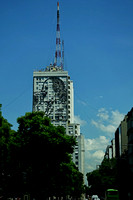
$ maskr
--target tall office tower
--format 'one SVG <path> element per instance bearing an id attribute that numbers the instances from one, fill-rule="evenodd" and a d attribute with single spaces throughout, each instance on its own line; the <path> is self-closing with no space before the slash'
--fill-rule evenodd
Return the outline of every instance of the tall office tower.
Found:
<path id="1" fill-rule="evenodd" d="M 66 130 L 66 134 L 76 137 L 77 143 L 73 155 L 72 154 L 73 161 L 77 167 L 78 167 L 80 172 L 84 173 L 84 139 L 82 135 L 80 133 L 80 125 L 75 123 L 74 122 L 74 99 L 73 82 L 70 78 L 67 71 L 64 71 L 64 42 L 63 40 L 62 54 L 62 58 L 61 55 L 61 46 L 60 37 L 59 14 L 59 3 L 57 3 L 57 18 L 56 41 L 56 48 L 55 55 L 54 64 L 50 64 L 50 66 L 47 66 L 44 70 L 34 71 L 33 76 L 33 111 L 44 111 L 46 116 L 48 116 L 51 120 L 52 124 L 56 126 L 64 126 Z"/>
<path id="2" fill-rule="evenodd" d="M 57 68 L 51 65 L 44 70 L 46 71 L 35 71 L 33 75 L 33 81 L 34 85 L 33 90 L 33 111 L 44 111 L 46 116 L 50 117 L 51 121 L 53 125 L 58 126 L 58 125 L 63 126 L 67 129 L 68 124 L 73 123 L 74 116 L 73 101 L 73 82 L 71 81 L 67 71 L 60 70 Z"/>

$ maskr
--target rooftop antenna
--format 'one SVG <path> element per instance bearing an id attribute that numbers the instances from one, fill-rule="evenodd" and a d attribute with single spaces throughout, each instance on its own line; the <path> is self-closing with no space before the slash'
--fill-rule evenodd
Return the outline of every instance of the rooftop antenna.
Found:
<path id="1" fill-rule="evenodd" d="M 64 40 L 62 40 L 62 69 L 64 69 Z"/>
<path id="2" fill-rule="evenodd" d="M 56 36 L 56 49 L 55 53 L 54 66 L 61 66 L 61 46 L 60 35 L 60 31 L 59 16 L 59 2 L 57 2 L 57 21 Z"/>

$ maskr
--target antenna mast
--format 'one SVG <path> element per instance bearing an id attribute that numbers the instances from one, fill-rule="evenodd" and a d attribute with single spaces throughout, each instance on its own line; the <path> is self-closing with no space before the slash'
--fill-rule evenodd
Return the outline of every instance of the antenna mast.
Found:
<path id="1" fill-rule="evenodd" d="M 62 69 L 64 69 L 64 40 L 62 40 Z"/>
<path id="2" fill-rule="evenodd" d="M 59 16 L 59 2 L 57 2 L 57 21 L 56 36 L 56 49 L 55 53 L 54 66 L 61 66 L 61 46 L 60 35 L 60 31 Z"/>

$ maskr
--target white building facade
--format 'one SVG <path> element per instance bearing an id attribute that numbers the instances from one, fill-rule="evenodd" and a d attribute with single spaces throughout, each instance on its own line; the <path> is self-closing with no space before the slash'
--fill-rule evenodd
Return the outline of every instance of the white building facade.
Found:
<path id="1" fill-rule="evenodd" d="M 50 65 L 45 70 L 35 71 L 33 74 L 33 111 L 44 111 L 46 116 L 47 116 L 51 119 L 51 123 L 55 126 L 61 126 L 65 127 L 66 131 L 66 134 L 76 137 L 77 145 L 75 146 L 75 150 L 72 156 L 73 161 L 78 168 L 80 172 L 84 173 L 84 139 L 83 135 L 80 134 L 80 125 L 75 123 L 74 122 L 74 100 L 73 81 L 71 81 L 67 71 L 65 71 L 58 67 Z"/>

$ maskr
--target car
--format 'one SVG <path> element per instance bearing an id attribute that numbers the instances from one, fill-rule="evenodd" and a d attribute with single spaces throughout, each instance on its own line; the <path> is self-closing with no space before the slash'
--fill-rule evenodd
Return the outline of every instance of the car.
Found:
<path id="1" fill-rule="evenodd" d="M 92 200 L 100 200 L 98 197 L 98 195 L 92 195 Z"/>

